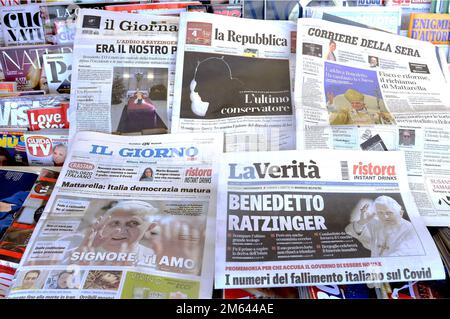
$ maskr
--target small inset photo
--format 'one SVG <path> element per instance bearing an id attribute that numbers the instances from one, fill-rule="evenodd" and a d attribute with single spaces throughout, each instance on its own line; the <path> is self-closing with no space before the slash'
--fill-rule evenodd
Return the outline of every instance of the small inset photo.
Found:
<path id="1" fill-rule="evenodd" d="M 331 61 L 337 61 L 336 56 L 334 52 L 336 51 L 336 46 L 337 48 L 336 42 L 332 40 L 330 40 L 328 50 L 325 56 L 326 60 Z"/>
<path id="2" fill-rule="evenodd" d="M 147 167 L 143 172 L 140 178 L 140 181 L 153 181 L 154 177 L 154 173 L 152 168 L 151 167 Z"/>
<path id="3" fill-rule="evenodd" d="M 44 284 L 47 273 L 46 271 L 37 270 L 33 269 L 34 270 L 30 270 L 23 272 L 19 275 L 19 280 L 17 281 L 21 284 L 14 289 L 17 289 L 23 290 L 36 289 L 42 289 L 42 288 Z"/>
<path id="4" fill-rule="evenodd" d="M 303 55 L 306 55 L 313 56 L 321 58 L 322 56 L 322 46 L 318 44 L 310 43 L 303 43 L 302 46 L 302 51 Z"/>
<path id="5" fill-rule="evenodd" d="M 83 289 L 90 289 L 111 290 L 117 290 L 120 284 L 122 273 L 121 271 L 102 271 L 96 270 L 94 271 L 90 271 L 87 276 Z"/>
<path id="6" fill-rule="evenodd" d="M 399 145 L 406 146 L 411 146 L 415 145 L 415 130 L 411 129 L 399 129 Z"/>
<path id="7" fill-rule="evenodd" d="M 247 57 L 258 57 L 259 54 L 258 49 L 249 48 L 245 48 L 247 49 L 244 49 L 244 51 L 243 55 Z"/>
<path id="8" fill-rule="evenodd" d="M 47 279 L 45 289 L 79 289 L 82 275 L 83 272 L 79 273 L 81 272 L 71 269 L 73 270 L 57 270 L 51 272 Z"/>
<path id="9" fill-rule="evenodd" d="M 379 61 L 378 57 L 374 56 L 369 56 L 368 58 L 369 66 L 372 68 L 378 67 L 379 65 Z"/>

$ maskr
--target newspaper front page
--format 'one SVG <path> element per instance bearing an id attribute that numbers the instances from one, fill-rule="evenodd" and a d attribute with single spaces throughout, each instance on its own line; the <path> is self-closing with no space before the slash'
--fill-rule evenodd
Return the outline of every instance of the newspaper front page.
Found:
<path id="1" fill-rule="evenodd" d="M 80 9 L 78 18 L 77 32 L 75 37 L 73 59 L 71 107 L 71 136 L 80 131 L 92 131 L 125 135 L 143 135 L 167 133 L 170 127 L 170 110 L 172 103 L 176 52 L 177 48 L 178 18 L 110 12 L 102 10 Z"/>
<path id="2" fill-rule="evenodd" d="M 450 104 L 448 84 L 445 79 L 438 50 L 432 44 L 378 31 L 313 19 L 299 19 L 298 24 L 297 43 L 296 84 L 295 96 L 298 127 L 317 124 L 348 125 L 441 124 L 450 124 Z"/>
<path id="3" fill-rule="evenodd" d="M 216 185 L 217 171 L 215 166 L 223 146 L 222 135 L 175 134 L 133 138 L 90 132 L 80 132 L 76 136 L 51 197 L 38 223 L 22 260 L 20 270 L 16 275 L 9 297 L 14 298 L 175 298 L 210 298 L 212 293 L 215 220 Z"/>
<path id="4" fill-rule="evenodd" d="M 287 21 L 263 21 L 237 18 L 193 12 L 180 14 L 179 52 L 177 59 L 172 129 L 173 132 L 225 132 L 225 151 L 243 151 L 286 150 L 295 149 L 295 124 L 292 97 L 295 56 L 295 23 Z"/>
<path id="5" fill-rule="evenodd" d="M 444 279 L 445 272 L 437 249 L 418 212 L 408 188 L 403 152 L 390 152 L 389 157 L 383 152 L 322 151 L 294 151 L 234 154 L 224 154 L 219 177 L 217 213 L 215 288 L 296 286 L 368 283 Z"/>

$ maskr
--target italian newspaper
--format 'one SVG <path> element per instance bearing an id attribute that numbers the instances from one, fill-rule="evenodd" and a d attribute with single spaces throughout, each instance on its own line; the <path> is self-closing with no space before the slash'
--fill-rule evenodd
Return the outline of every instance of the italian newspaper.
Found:
<path id="1" fill-rule="evenodd" d="M 223 147 L 223 137 L 219 135 L 175 134 L 133 138 L 90 132 L 80 132 L 76 135 L 54 190 L 33 234 L 15 277 L 9 298 L 18 298 L 210 298 L 212 293 L 215 222 L 216 163 Z"/>
<path id="2" fill-rule="evenodd" d="M 420 213 L 428 226 L 448 226 L 450 222 L 450 131 L 447 126 L 450 119 L 450 103 L 448 85 L 442 67 L 441 58 L 432 44 L 372 30 L 340 25 L 324 21 L 304 19 L 299 21 L 298 38 L 298 74 L 297 84 L 302 83 L 296 94 L 298 120 L 297 125 L 297 149 L 307 149 L 400 150 L 404 150 L 411 189 Z"/>
<path id="3" fill-rule="evenodd" d="M 93 131 L 126 135 L 142 135 L 168 133 L 170 126 L 170 110 L 172 103 L 176 52 L 177 48 L 178 17 L 169 17 L 110 12 L 102 10 L 81 9 L 77 21 L 77 32 L 75 37 L 73 59 L 71 107 L 71 136 L 80 131 Z"/>
<path id="4" fill-rule="evenodd" d="M 215 288 L 295 286 L 366 283 L 376 286 L 379 282 L 387 282 L 444 279 L 445 272 L 437 249 L 415 206 L 408 188 L 403 152 L 391 152 L 388 158 L 384 152 L 340 151 L 312 151 L 251 152 L 243 154 L 225 154 L 221 163 L 218 189 Z"/>
<path id="5" fill-rule="evenodd" d="M 411 39 L 379 31 L 314 19 L 299 19 L 298 24 L 297 43 L 296 84 L 295 99 L 300 127 L 317 124 L 335 125 L 408 124 L 450 124 L 450 103 L 448 85 L 445 78 L 440 56 L 436 47 L 430 43 Z"/>
<path id="6" fill-rule="evenodd" d="M 172 122 L 172 132 L 225 132 L 225 151 L 245 151 L 284 150 L 295 149 L 295 124 L 292 98 L 295 55 L 295 23 L 288 21 L 263 21 L 230 17 L 194 12 L 180 13 L 180 27 L 179 48 L 180 52 L 177 56 L 177 71 Z"/>

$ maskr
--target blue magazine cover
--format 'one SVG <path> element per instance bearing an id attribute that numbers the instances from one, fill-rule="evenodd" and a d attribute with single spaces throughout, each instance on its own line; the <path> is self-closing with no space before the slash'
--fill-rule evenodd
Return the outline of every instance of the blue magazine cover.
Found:
<path id="1" fill-rule="evenodd" d="M 24 166 L 28 165 L 24 134 L 23 132 L 4 131 L 0 131 L 0 166 Z"/>
<path id="2" fill-rule="evenodd" d="M 18 212 L 33 186 L 38 176 L 37 174 L 31 173 L 8 170 L 0 170 L 0 239 L 6 230 L 12 223 L 15 215 Z"/>

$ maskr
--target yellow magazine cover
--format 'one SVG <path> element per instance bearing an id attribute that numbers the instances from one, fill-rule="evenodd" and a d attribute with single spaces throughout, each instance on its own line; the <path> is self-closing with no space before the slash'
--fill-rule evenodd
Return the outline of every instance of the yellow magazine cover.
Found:
<path id="1" fill-rule="evenodd" d="M 450 44 L 450 14 L 424 13 L 412 13 L 411 16 L 409 28 L 408 33 L 408 37 L 415 39 L 431 42 L 431 43 L 441 45 Z"/>

